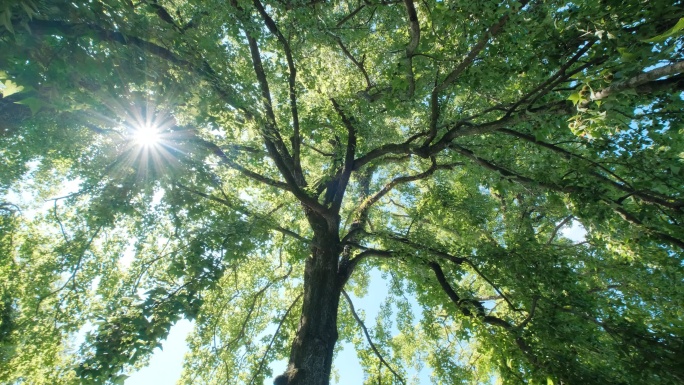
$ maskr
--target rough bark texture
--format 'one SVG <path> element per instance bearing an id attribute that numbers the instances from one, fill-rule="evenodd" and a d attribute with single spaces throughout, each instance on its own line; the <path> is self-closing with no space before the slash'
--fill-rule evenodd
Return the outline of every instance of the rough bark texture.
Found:
<path id="1" fill-rule="evenodd" d="M 333 226 L 324 218 L 314 213 L 308 212 L 308 219 L 314 231 L 310 257 L 306 260 L 304 283 L 304 297 L 301 317 L 298 331 L 292 346 L 288 369 L 285 374 L 288 378 L 288 385 L 325 385 L 329 384 L 334 347 L 338 337 L 337 328 L 337 315 L 342 285 L 338 276 L 338 259 L 341 251 L 337 225 L 338 221 Z"/>

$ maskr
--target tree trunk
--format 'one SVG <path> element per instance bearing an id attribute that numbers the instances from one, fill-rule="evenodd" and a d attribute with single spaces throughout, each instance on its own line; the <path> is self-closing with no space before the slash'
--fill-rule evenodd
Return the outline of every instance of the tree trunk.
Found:
<path id="1" fill-rule="evenodd" d="M 328 385 L 329 381 L 333 356 L 333 350 L 338 337 L 337 328 L 337 315 L 342 286 L 338 273 L 338 263 L 341 249 L 338 231 L 339 221 L 333 224 L 315 213 L 308 213 L 308 219 L 314 231 L 314 235 L 311 245 L 311 254 L 305 263 L 303 307 L 298 330 L 292 345 L 288 370 L 285 374 L 288 378 L 287 385 Z"/>

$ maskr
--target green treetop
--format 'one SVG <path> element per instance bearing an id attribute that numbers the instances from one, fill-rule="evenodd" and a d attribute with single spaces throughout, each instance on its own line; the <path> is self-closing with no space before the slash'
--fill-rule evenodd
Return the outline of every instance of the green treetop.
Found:
<path id="1" fill-rule="evenodd" d="M 261 384 L 274 378 L 269 363 L 286 359 L 276 385 L 328 385 L 342 341 L 354 345 L 367 384 L 417 384 L 416 370 L 423 367 L 435 384 L 680 384 L 684 382 L 684 261 L 684 102 L 684 7 L 680 1 L 622 1 L 296 0 L 75 0 L 0 0 L 0 382 L 11 384 L 122 384 L 130 371 L 144 363 L 180 318 L 195 320 L 181 384 Z M 369 294 L 371 272 L 380 270 L 391 288 L 376 320 L 369 320 L 353 299 Z M 582 224 L 586 239 L 574 242 L 563 236 L 565 229 Z"/>

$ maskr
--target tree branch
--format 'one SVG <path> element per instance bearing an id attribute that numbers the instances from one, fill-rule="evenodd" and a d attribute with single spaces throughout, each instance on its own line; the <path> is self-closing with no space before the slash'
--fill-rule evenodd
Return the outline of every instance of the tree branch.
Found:
<path id="1" fill-rule="evenodd" d="M 388 364 L 373 342 L 367 329 L 364 323 L 360 318 L 356 312 L 353 304 L 349 295 L 342 289 L 342 293 L 346 300 L 350 308 L 352 314 L 354 318 L 362 329 L 363 332 L 368 342 L 375 354 L 385 367 L 387 367 L 392 373 L 401 383 L 405 385 L 406 383 L 404 379 Z"/>
<path id="2" fill-rule="evenodd" d="M 439 168 L 434 157 L 431 157 L 432 164 L 429 169 L 421 173 L 411 176 L 398 177 L 383 186 L 383 188 L 368 198 L 363 202 L 361 204 L 357 210 L 361 213 L 364 213 L 369 210 L 371 206 L 388 193 L 397 185 L 423 179 L 431 175 Z"/>
<path id="3" fill-rule="evenodd" d="M 271 157 L 290 188 L 289 189 L 302 204 L 329 220 L 335 220 L 331 216 L 329 211 L 315 199 L 302 190 L 293 173 L 293 167 L 292 158 L 284 144 L 280 135 L 277 129 L 275 116 L 272 105 L 269 87 L 263 67 L 258 46 L 256 39 L 247 33 L 247 38 L 249 45 L 253 65 L 261 91 L 263 102 L 268 118 L 261 136 Z"/>
<path id="4" fill-rule="evenodd" d="M 413 140 L 414 139 L 410 139 L 403 143 L 391 144 L 384 145 L 370 151 L 364 155 L 356 159 L 354 163 L 354 170 L 357 170 L 372 161 L 385 155 L 392 154 L 410 154 L 411 150 L 410 145 Z"/>
<path id="5" fill-rule="evenodd" d="M 277 37 L 277 39 L 283 47 L 288 65 L 288 79 L 290 106 L 293 122 L 293 129 L 294 133 L 291 141 L 292 145 L 294 168 L 294 175 L 300 185 L 304 184 L 301 166 L 300 155 L 300 149 L 301 141 L 299 120 L 297 104 L 296 87 L 296 69 L 293 58 L 291 49 L 289 43 L 282 34 L 273 20 L 268 14 L 259 0 L 253 0 L 254 4 L 270 32 Z"/>
<path id="6" fill-rule="evenodd" d="M 439 141 L 428 148 L 422 149 L 425 153 L 434 154 L 448 147 L 456 138 L 474 135 L 479 135 L 498 130 L 502 127 L 527 121 L 531 119 L 530 114 L 519 113 L 514 115 L 508 115 L 496 120 L 481 124 L 473 124 L 467 119 L 461 120 L 453 124 L 453 127 L 449 129 Z M 531 114 L 540 113 L 544 113 L 548 115 L 573 113 L 575 109 L 569 101 L 565 100 L 554 102 L 529 110 Z"/>
<path id="7" fill-rule="evenodd" d="M 514 327 L 508 322 L 498 317 L 485 315 L 485 311 L 483 306 L 479 301 L 473 300 L 461 299 L 458 295 L 447 281 L 445 276 L 440 266 L 435 262 L 429 262 L 428 265 L 433 271 L 439 283 L 443 290 L 464 316 L 480 318 L 483 322 L 509 330 Z M 467 305 L 472 305 L 475 309 L 475 313 L 468 308 Z"/>
<path id="8" fill-rule="evenodd" d="M 613 210 L 618 214 L 625 220 L 644 229 L 646 233 L 650 234 L 656 238 L 684 249 L 684 241 L 681 240 L 666 233 L 664 233 L 644 224 L 642 221 L 622 207 L 618 206 L 613 202 L 610 202 L 605 200 L 603 201 L 613 207 Z"/>
<path id="9" fill-rule="evenodd" d="M 365 67 L 363 63 L 358 61 L 349 51 L 338 36 L 336 36 L 331 33 L 330 34 L 337 43 L 346 57 L 352 61 L 353 63 L 362 73 L 366 82 L 366 92 L 372 88 L 373 84 Z"/>
<path id="10" fill-rule="evenodd" d="M 268 82 L 261 59 L 260 52 L 256 39 L 247 33 L 247 38 L 249 45 L 253 66 L 261 92 L 262 103 L 266 111 L 267 119 L 262 134 L 263 139 L 269 152 L 278 166 L 286 180 L 293 178 L 293 171 L 292 158 L 284 144 L 277 128 L 277 124 L 275 114 L 273 108 L 270 90 Z"/>
<path id="11" fill-rule="evenodd" d="M 365 4 L 361 4 L 360 6 L 353 10 L 350 14 L 346 16 L 337 23 L 336 22 L 336 27 L 339 28 L 352 18 L 365 7 Z"/>
<path id="12" fill-rule="evenodd" d="M 287 191 L 292 191 L 291 187 L 286 183 L 274 180 L 252 171 L 242 166 L 233 160 L 216 144 L 195 136 L 194 141 L 200 144 L 209 150 L 221 160 L 221 162 L 234 169 L 246 176 L 256 181 Z"/>
<path id="13" fill-rule="evenodd" d="M 364 250 L 355 257 L 349 260 L 345 263 L 340 264 L 340 271 L 341 283 L 344 284 L 349 278 L 355 269 L 361 261 L 369 257 L 394 258 L 394 251 L 382 250 L 374 249 L 365 247 L 357 244 L 353 244 L 347 243 L 347 244 Z"/>
<path id="14" fill-rule="evenodd" d="M 345 114 L 335 99 L 330 98 L 335 110 L 340 117 L 347 130 L 348 134 L 344 163 L 343 169 L 338 179 L 336 189 L 333 196 L 332 206 L 331 208 L 333 212 L 338 212 L 341 206 L 344 195 L 346 189 L 352 172 L 354 168 L 354 159 L 356 150 L 357 140 L 356 130 L 353 123 Z"/>
<path id="15" fill-rule="evenodd" d="M 406 48 L 407 70 L 407 74 L 409 82 L 409 86 L 408 97 L 412 97 L 415 92 L 415 78 L 412 65 L 412 60 L 414 53 L 420 42 L 420 26 L 418 20 L 417 13 L 412 0 L 403 0 L 408 14 L 410 40 Z"/>
<path id="16" fill-rule="evenodd" d="M 166 48 L 135 36 L 124 35 L 120 32 L 107 30 L 96 24 L 70 24 L 62 21 L 48 20 L 40 20 L 35 18 L 27 23 L 32 35 L 49 35 L 56 34 L 66 37 L 95 37 L 101 41 L 116 43 L 125 46 L 134 46 L 148 53 L 206 79 L 212 87 L 226 103 L 237 109 L 244 111 L 244 104 L 233 96 L 240 94 L 231 86 L 223 82 L 209 66 L 205 61 L 199 64 L 180 58 L 177 54 Z"/>
<path id="17" fill-rule="evenodd" d="M 523 96 L 520 100 L 512 105 L 508 110 L 507 114 L 513 113 L 517 107 L 525 103 L 530 98 L 539 92 L 539 96 L 534 99 L 536 100 L 541 96 L 545 94 L 557 84 L 559 80 L 563 80 L 568 78 L 585 67 L 586 65 L 568 73 L 565 72 L 584 55 L 593 45 L 596 41 L 590 41 L 578 50 L 578 52 L 559 68 L 553 75 Z M 586 64 L 595 64 L 596 59 Z M 601 60 L 605 60 L 603 57 Z"/>
<path id="18" fill-rule="evenodd" d="M 267 224 L 267 227 L 305 243 L 311 243 L 311 240 L 304 237 L 291 230 L 285 228 L 274 223 L 273 218 L 267 218 L 260 214 L 252 212 L 252 211 L 246 208 L 237 206 L 227 200 L 207 194 L 203 192 L 187 187 L 180 183 L 176 182 L 175 184 L 182 189 L 189 192 L 204 198 L 226 206 L 244 215 L 250 216 Z"/>
<path id="19" fill-rule="evenodd" d="M 464 70 L 469 67 L 482 50 L 483 50 L 490 39 L 496 36 L 502 31 L 504 26 L 510 18 L 510 14 L 507 13 L 485 31 L 479 41 L 472 47 L 470 51 L 459 65 L 455 69 L 450 72 L 442 83 L 436 87 L 438 94 L 444 90 L 459 77 Z M 524 7 L 528 2 L 530 0 L 524 0 L 520 2 L 520 8 Z"/>
<path id="20" fill-rule="evenodd" d="M 434 248 L 414 242 L 405 237 L 389 234 L 388 237 L 392 240 L 405 244 L 419 251 L 426 251 L 438 257 L 452 262 L 457 265 L 466 264 L 472 268 L 478 276 L 487 282 L 509 306 L 513 311 L 519 311 L 522 310 L 513 305 L 506 294 L 496 285 L 472 262 L 470 258 L 461 257 L 457 257 L 450 254 Z"/>
<path id="21" fill-rule="evenodd" d="M 546 245 L 550 245 L 557 235 L 558 231 L 566 224 L 575 217 L 571 216 L 573 215 L 570 215 L 566 217 L 557 225 L 556 225 L 553 231 L 546 244 Z"/>
<path id="22" fill-rule="evenodd" d="M 250 385 L 253 384 L 257 376 L 261 371 L 262 369 L 268 354 L 271 349 L 274 342 L 279 333 L 282 326 L 286 320 L 289 314 L 294 307 L 301 298 L 304 293 L 300 293 L 294 300 L 290 305 L 281 319 L 272 337 L 268 346 L 261 359 L 257 369 L 254 374 L 250 381 Z"/>
<path id="23" fill-rule="evenodd" d="M 591 95 L 589 101 L 601 100 L 631 88 L 635 88 L 665 76 L 680 74 L 684 72 L 684 61 L 680 61 L 672 64 L 656 68 L 640 74 L 621 82 L 617 82 Z"/>

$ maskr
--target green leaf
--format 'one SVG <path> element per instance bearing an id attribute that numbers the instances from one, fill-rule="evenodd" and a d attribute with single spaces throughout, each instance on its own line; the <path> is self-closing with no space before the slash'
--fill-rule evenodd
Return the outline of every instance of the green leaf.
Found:
<path id="1" fill-rule="evenodd" d="M 34 116 L 41 108 L 47 106 L 47 103 L 37 98 L 33 97 L 30 97 L 14 103 L 19 104 L 27 106 L 31 111 Z"/>
<path id="2" fill-rule="evenodd" d="M 6 8 L 0 15 L 0 24 L 6 28 L 10 33 L 14 34 L 14 32 L 11 20 L 12 14 L 9 8 Z"/>
<path id="3" fill-rule="evenodd" d="M 128 375 L 120 374 L 122 375 L 118 375 L 112 378 L 112 384 L 117 385 L 124 385 L 126 379 L 130 377 Z"/>
<path id="4" fill-rule="evenodd" d="M 618 47 L 617 50 L 620 53 L 622 61 L 627 62 L 631 62 L 635 60 L 637 56 L 629 51 L 627 48 L 623 47 Z"/>
<path id="5" fill-rule="evenodd" d="M 568 97 L 568 100 L 572 101 L 574 105 L 577 105 L 582 98 L 580 94 L 580 93 L 577 92 L 572 94 Z"/>
<path id="6" fill-rule="evenodd" d="M 662 34 L 649 39 L 642 40 L 642 42 L 653 43 L 657 43 L 665 41 L 668 38 L 672 36 L 681 34 L 680 30 L 684 29 L 684 17 L 679 19 L 679 21 L 671 28 Z"/>
<path id="7" fill-rule="evenodd" d="M 4 84 L 4 88 L 0 89 L 0 93 L 1 91 L 3 95 L 3 97 L 7 97 L 16 93 L 20 92 L 24 90 L 23 86 L 18 85 L 11 80 L 7 79 Z"/>

